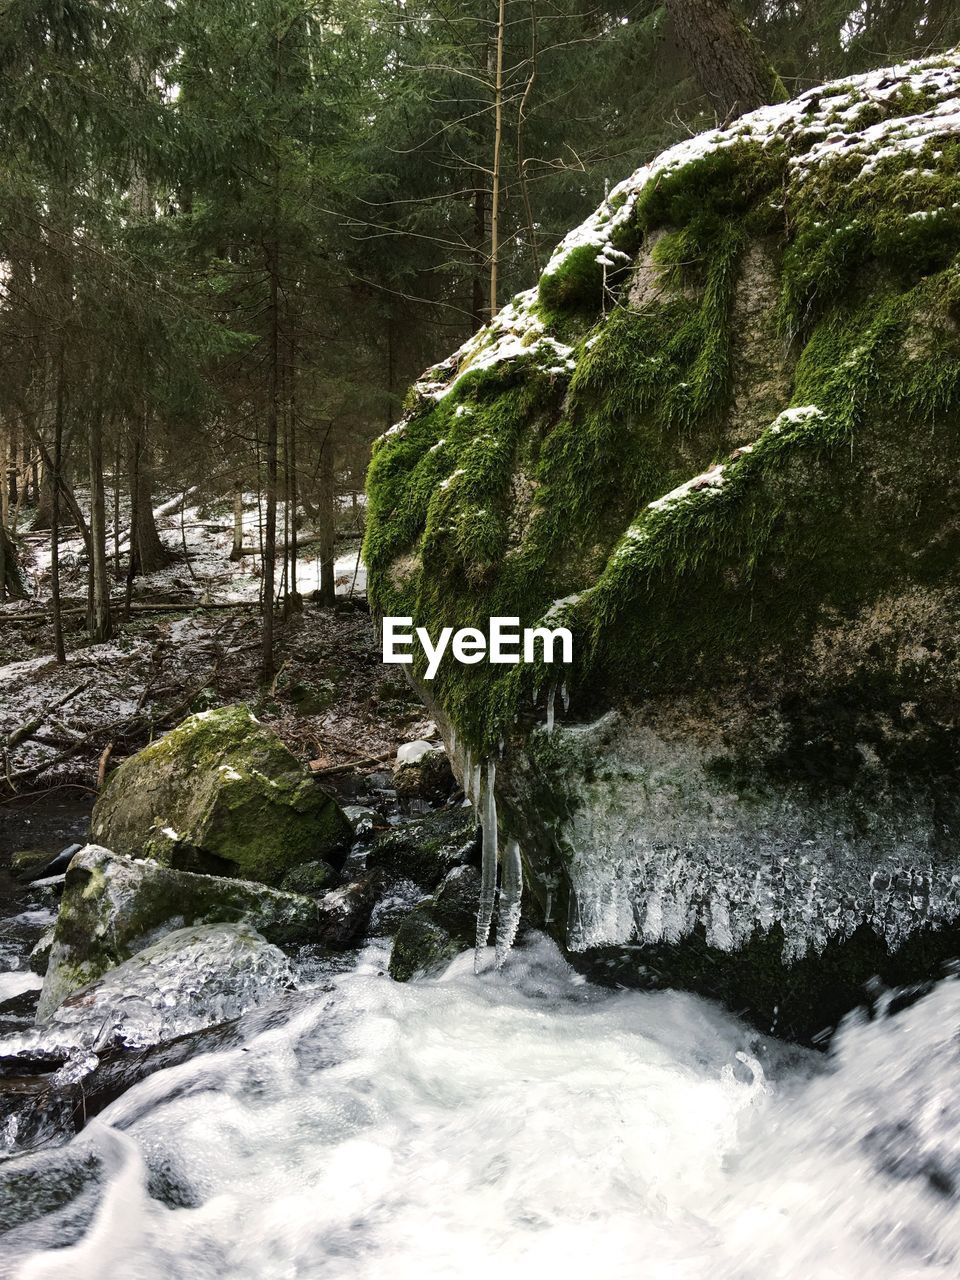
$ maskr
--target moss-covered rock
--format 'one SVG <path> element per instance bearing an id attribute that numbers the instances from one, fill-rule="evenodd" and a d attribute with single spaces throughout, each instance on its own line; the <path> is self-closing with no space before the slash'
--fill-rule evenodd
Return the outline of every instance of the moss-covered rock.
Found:
<path id="1" fill-rule="evenodd" d="M 455 785 L 449 760 L 442 745 L 421 741 L 405 744 L 400 749 L 393 772 L 394 786 L 399 797 L 423 799 L 442 802 L 448 798 Z"/>
<path id="2" fill-rule="evenodd" d="M 425 890 L 432 891 L 452 867 L 475 860 L 479 852 L 476 817 L 470 807 L 456 807 L 433 812 L 421 818 L 403 823 L 377 838 L 367 856 L 367 865 L 394 879 L 411 880 Z"/>
<path id="3" fill-rule="evenodd" d="M 171 932 L 188 926 L 220 922 L 249 924 L 271 943 L 284 944 L 306 941 L 318 937 L 320 919 L 317 904 L 309 897 L 272 889 L 257 883 L 195 874 L 161 866 L 149 860 L 135 860 L 113 854 L 100 846 L 90 845 L 75 856 L 67 872 L 64 891 L 50 949 L 37 1018 L 46 1021 L 69 994 L 91 982 Z"/>
<path id="4" fill-rule="evenodd" d="M 434 897 L 419 904 L 407 915 L 396 934 L 389 962 L 389 974 L 397 981 L 405 982 L 420 977 L 434 976 L 442 971 L 453 958 L 474 945 L 476 936 L 477 904 L 480 888 L 480 874 L 473 866 L 458 866 L 447 874 Z"/>
<path id="5" fill-rule="evenodd" d="M 277 884 L 291 867 L 336 853 L 351 841 L 352 830 L 333 798 L 318 785 L 273 732 L 261 725 L 244 705 L 198 713 L 121 765 L 109 778 L 91 817 L 93 838 L 117 852 L 134 857 L 149 857 L 165 865 L 196 872 L 212 872 Z"/>
<path id="6" fill-rule="evenodd" d="M 407 416 L 377 444 L 370 470 L 367 552 L 371 601 L 380 613 L 409 616 L 436 637 L 443 626 L 486 628 L 490 615 L 517 617 L 523 627 L 568 625 L 575 639 L 571 664 L 461 665 L 448 654 L 425 691 L 467 791 L 480 799 L 477 764 L 494 761 L 501 844 L 516 837 L 539 915 L 572 952 L 609 960 L 616 947 L 637 981 L 673 981 L 717 992 L 758 1019 L 810 1037 L 852 999 L 867 968 L 901 981 L 907 954 L 919 970 L 939 963 L 960 913 L 960 469 L 960 130 L 955 109 L 960 77 L 956 57 L 921 62 L 839 82 L 678 145 L 629 178 L 557 248 L 540 282 L 416 386 Z M 744 961 L 721 981 L 717 953 Z"/>
<path id="7" fill-rule="evenodd" d="M 281 882 L 281 889 L 291 893 L 319 896 L 340 885 L 340 874 L 328 861 L 316 860 L 301 864 L 288 871 Z"/>

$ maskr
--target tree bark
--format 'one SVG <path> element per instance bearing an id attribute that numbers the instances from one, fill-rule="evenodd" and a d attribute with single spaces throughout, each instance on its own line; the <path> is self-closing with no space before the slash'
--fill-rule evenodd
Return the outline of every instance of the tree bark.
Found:
<path id="1" fill-rule="evenodd" d="M 332 430 L 329 428 L 321 450 L 318 483 L 319 515 L 318 532 L 320 536 L 319 556 L 320 562 L 319 603 L 324 606 L 332 607 L 336 601 L 335 567 L 336 502 L 334 456 L 332 437 Z"/>
<path id="2" fill-rule="evenodd" d="M 484 292 L 484 250 L 486 238 L 486 207 L 485 190 L 480 185 L 474 194 L 474 230 L 472 295 L 471 318 L 474 333 L 483 326 L 488 317 Z M 478 171 L 477 182 L 483 184 L 484 178 L 482 171 Z"/>
<path id="3" fill-rule="evenodd" d="M 131 431 L 128 471 L 131 494 L 131 549 L 134 559 L 134 572 L 142 575 L 157 571 L 168 563 L 168 554 L 159 536 L 153 512 L 153 480 L 148 458 L 148 424 L 145 414 Z"/>
<path id="4" fill-rule="evenodd" d="M 711 100 L 720 120 L 729 120 L 766 104 L 784 100 L 787 96 L 778 75 L 757 41 L 728 0 L 666 0 L 666 6 L 672 21 L 678 42 L 689 60 L 704 91 Z"/>
<path id="5" fill-rule="evenodd" d="M 87 622 L 88 635 L 92 643 L 102 643 L 108 640 L 113 632 L 110 608 L 110 588 L 106 541 L 106 506 L 103 455 L 103 411 L 96 406 L 91 416 L 89 430 L 89 462 L 91 497 L 90 525 L 92 552 L 89 566 L 90 580 L 90 600 Z"/>
<path id="6" fill-rule="evenodd" d="M 267 430 L 265 450 L 266 484 L 265 522 L 263 545 L 263 602 L 261 675 L 265 682 L 274 675 L 274 602 L 276 578 L 276 541 L 278 486 L 279 400 L 279 253 L 276 241 L 270 247 L 268 268 L 269 276 L 270 312 Z"/>
<path id="7" fill-rule="evenodd" d="M 66 661 L 61 612 L 59 563 L 60 505 L 58 499 L 52 502 L 52 516 L 50 528 L 51 563 L 51 606 L 54 642 L 54 655 L 57 662 L 63 665 Z M 61 334 L 58 340 L 56 370 L 53 458 L 51 481 L 53 492 L 59 499 L 59 486 L 62 464 L 63 431 L 65 411 L 65 382 L 64 341 Z"/>
<path id="8" fill-rule="evenodd" d="M 6 530 L 9 523 L 10 495 L 7 482 L 10 463 L 9 452 L 9 437 L 5 429 L 0 424 L 0 603 L 5 602 L 7 593 L 6 585 L 7 575 L 8 539 Z"/>
<path id="9" fill-rule="evenodd" d="M 302 606 L 298 588 L 298 524 L 299 488 L 297 470 L 297 419 L 296 372 L 292 350 L 288 370 L 289 392 L 288 406 L 289 418 L 287 467 L 288 471 L 288 484 L 287 501 L 289 550 L 287 612 L 298 612 Z"/>
<path id="10" fill-rule="evenodd" d="M 503 70 L 505 27 L 505 0 L 499 0 L 494 84 L 495 94 L 494 106 L 495 112 L 491 210 L 490 285 L 490 318 L 497 312 L 499 235 L 501 149 L 503 128 Z"/>
<path id="11" fill-rule="evenodd" d="M 233 562 L 239 561 L 243 555 L 243 490 L 239 480 L 235 484 L 233 506 L 233 541 L 229 559 Z"/>
<path id="12" fill-rule="evenodd" d="M 0 601 L 7 599 L 26 599 L 26 592 L 18 565 L 15 546 L 4 527 L 0 526 Z"/>

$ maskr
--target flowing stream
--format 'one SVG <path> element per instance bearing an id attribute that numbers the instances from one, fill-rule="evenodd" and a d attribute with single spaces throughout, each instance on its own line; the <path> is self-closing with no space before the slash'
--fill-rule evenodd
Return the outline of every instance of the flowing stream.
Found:
<path id="1" fill-rule="evenodd" d="M 492 947 L 483 951 L 480 975 L 466 953 L 439 979 L 400 985 L 385 977 L 386 948 L 369 946 L 350 970 L 325 979 L 285 1022 L 245 1043 L 157 1073 L 122 1096 L 50 1160 L 44 1195 L 62 1178 L 70 1183 L 61 1204 L 3 1236 L 3 1276 L 81 1280 L 280 1280 L 292 1277 L 409 1280 L 529 1277 L 676 1280 L 956 1277 L 960 1272 L 960 1096 L 957 1085 L 960 983 L 948 979 L 896 1015 L 849 1020 L 828 1058 L 777 1043 L 694 995 L 603 991 L 572 972 L 549 941 L 534 935 L 497 968 Z"/>

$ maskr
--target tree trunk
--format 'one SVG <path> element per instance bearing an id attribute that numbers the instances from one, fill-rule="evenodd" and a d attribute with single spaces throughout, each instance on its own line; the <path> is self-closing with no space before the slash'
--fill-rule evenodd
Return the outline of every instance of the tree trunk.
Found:
<path id="1" fill-rule="evenodd" d="M 262 677 L 266 681 L 271 679 L 274 673 L 274 602 L 276 578 L 276 541 L 278 485 L 279 401 L 280 395 L 279 366 L 279 254 L 275 241 L 269 252 L 270 330 L 269 334 L 268 375 L 267 431 L 265 453 L 266 477 L 266 500 L 263 557 Z"/>
<path id="2" fill-rule="evenodd" d="M 10 465 L 8 435 L 0 424 L 0 604 L 6 600 L 7 560 L 12 551 L 6 532 L 9 523 L 10 495 L 7 483 L 7 473 Z"/>
<path id="3" fill-rule="evenodd" d="M 8 526 L 8 513 L 10 508 L 17 506 L 19 498 L 18 483 L 17 449 L 12 429 L 0 426 L 0 488 L 2 492 L 0 496 L 3 512 L 2 524 Z"/>
<path id="4" fill-rule="evenodd" d="M 122 449 L 121 439 L 118 431 L 114 460 L 113 489 L 113 541 L 114 575 L 118 582 L 122 581 L 123 575 L 120 544 L 121 540 L 120 522 L 121 512 Z"/>
<path id="5" fill-rule="evenodd" d="M 61 612 L 59 563 L 60 503 L 56 499 L 52 504 L 52 515 L 50 529 L 51 563 L 51 605 L 54 641 L 54 655 L 57 662 L 62 664 L 66 661 Z M 59 483 L 62 465 L 63 430 L 65 410 L 65 375 L 63 341 L 62 335 L 58 340 L 59 348 L 57 359 L 54 423 L 54 436 L 51 483 L 53 491 L 59 499 Z"/>
<path id="6" fill-rule="evenodd" d="M 104 643 L 113 634 L 110 607 L 110 587 L 106 543 L 106 507 L 103 458 L 103 432 L 102 411 L 95 407 L 91 417 L 89 431 L 89 461 L 91 496 L 90 524 L 92 551 L 89 565 L 90 583 L 90 599 L 87 621 L 88 635 L 92 643 Z"/>
<path id="7" fill-rule="evenodd" d="M 484 290 L 484 251 L 486 239 L 486 206 L 485 191 L 481 185 L 474 194 L 474 242 L 473 253 L 474 267 L 472 285 L 472 298 L 471 315 L 473 331 L 479 330 L 488 319 Z M 481 184 L 484 180 L 483 171 L 478 171 L 477 180 Z"/>
<path id="8" fill-rule="evenodd" d="M 243 554 L 243 493 L 242 486 L 238 480 L 235 485 L 233 507 L 233 541 L 229 559 L 233 562 L 239 561 Z"/>
<path id="9" fill-rule="evenodd" d="M 759 44 L 728 0 L 666 0 L 666 7 L 670 15 L 678 42 L 688 58 L 705 93 L 709 96 L 720 120 L 729 120 L 763 105 L 784 100 L 787 96 L 781 81 Z"/>
<path id="10" fill-rule="evenodd" d="M 168 554 L 159 536 L 153 512 L 153 489 L 152 472 L 148 459 L 148 425 L 145 413 L 131 433 L 130 444 L 131 455 L 128 467 L 131 496 L 131 549 L 134 559 L 134 572 L 142 575 L 157 571 L 168 563 Z"/>
<path id="11" fill-rule="evenodd" d="M 329 607 L 334 606 L 336 598 L 335 567 L 336 503 L 334 457 L 332 432 L 329 428 L 321 450 L 318 482 L 319 516 L 319 552 L 320 566 L 319 599 L 321 605 Z"/>
<path id="12" fill-rule="evenodd" d="M 287 509 L 288 514 L 289 546 L 287 611 L 299 612 L 301 604 L 297 581 L 298 567 L 298 538 L 297 515 L 299 503 L 297 468 L 296 378 L 292 353 L 288 370 L 289 384 L 289 417 L 287 465 L 288 474 Z"/>
<path id="13" fill-rule="evenodd" d="M 499 235 L 501 145 L 503 129 L 503 69 L 505 26 L 505 0 L 499 0 L 494 84 L 495 88 L 495 114 L 491 210 L 490 280 L 489 290 L 490 298 L 489 308 L 491 319 L 497 310 Z"/>
<path id="14" fill-rule="evenodd" d="M 54 492 L 50 469 L 44 466 L 40 472 L 39 481 L 39 492 L 35 512 L 29 528 L 34 531 L 45 531 L 51 528 L 53 516 Z"/>
<path id="15" fill-rule="evenodd" d="M 4 527 L 0 526 L 0 601 L 7 599 L 21 599 L 26 598 L 26 592 L 18 564 L 15 545 Z"/>

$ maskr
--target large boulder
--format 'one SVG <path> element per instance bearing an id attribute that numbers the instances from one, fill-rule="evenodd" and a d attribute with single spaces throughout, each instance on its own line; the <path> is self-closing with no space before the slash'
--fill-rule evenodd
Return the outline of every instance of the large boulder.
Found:
<path id="1" fill-rule="evenodd" d="M 303 862 L 330 857 L 352 839 L 352 829 L 333 798 L 318 785 L 273 732 L 261 725 L 244 705 L 198 713 L 124 763 L 110 777 L 95 806 L 92 819 L 92 838 L 119 853 L 134 857 L 148 857 L 178 869 L 226 874 L 277 885 L 287 870 Z"/>
<path id="2" fill-rule="evenodd" d="M 857 1000 L 865 978 L 904 981 L 960 951 L 960 326 L 960 70 L 955 56 L 902 66 L 825 86 L 675 146 L 613 190 L 595 214 L 557 248 L 540 281 L 416 386 L 406 417 L 377 444 L 370 472 L 366 557 L 371 601 L 378 613 L 409 616 L 436 639 L 442 626 L 486 628 L 492 614 L 573 632 L 572 662 L 462 666 L 448 653 L 429 683 L 416 645 L 414 671 L 466 788 L 485 808 L 502 850 L 520 842 L 529 906 L 575 957 L 618 982 L 685 984 L 723 997 L 768 1028 L 811 1039 Z"/>
<path id="3" fill-rule="evenodd" d="M 64 892 L 56 922 L 38 1012 L 38 1020 L 45 1022 L 68 996 L 172 932 L 188 926 L 223 922 L 248 924 L 273 944 L 304 942 L 318 936 L 319 914 L 316 902 L 303 895 L 276 890 L 254 882 L 200 875 L 176 870 L 148 861 L 125 858 L 96 845 L 88 845 L 74 856 L 66 875 Z"/>

